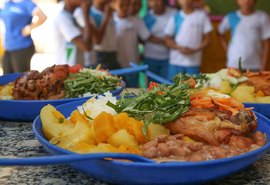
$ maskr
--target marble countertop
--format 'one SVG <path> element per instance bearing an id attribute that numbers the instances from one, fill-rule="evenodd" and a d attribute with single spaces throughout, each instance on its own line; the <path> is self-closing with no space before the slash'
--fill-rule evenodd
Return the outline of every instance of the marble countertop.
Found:
<path id="1" fill-rule="evenodd" d="M 43 185 L 55 185 L 53 184 L 62 185 L 87 185 L 91 184 L 96 185 L 108 185 L 90 177 L 86 176 L 67 166 L 61 165 L 56 165 L 54 166 L 32 167 L 5 167 L 0 168 L 0 185 L 8 185 L 27 184 L 36 185 L 34 184 Z M 12 122 L 0 121 L 0 158 L 7 157 L 23 157 L 44 156 L 49 155 L 35 137 L 32 131 L 32 123 L 18 122 Z M 226 184 L 235 185 L 263 185 L 270 184 L 270 152 L 269 152 L 253 165 L 243 171 L 219 181 L 212 183 L 208 185 L 228 185 Z"/>

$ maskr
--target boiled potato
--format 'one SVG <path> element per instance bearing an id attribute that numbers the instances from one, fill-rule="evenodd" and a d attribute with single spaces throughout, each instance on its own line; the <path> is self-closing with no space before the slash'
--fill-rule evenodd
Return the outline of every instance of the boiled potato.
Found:
<path id="1" fill-rule="evenodd" d="M 74 110 L 71 114 L 69 120 L 73 123 L 75 124 L 77 121 L 82 121 L 80 122 L 88 123 L 89 121 L 90 120 L 86 120 L 88 119 L 77 110 Z"/>
<path id="2" fill-rule="evenodd" d="M 231 95 L 233 98 L 242 102 L 255 102 L 254 95 L 255 91 L 255 87 L 243 85 L 241 85 L 237 87 L 231 94 Z"/>
<path id="3" fill-rule="evenodd" d="M 138 143 L 135 137 L 127 132 L 125 129 L 122 129 L 120 130 L 115 133 L 108 139 L 108 143 L 112 145 L 112 146 L 119 147 L 122 145 L 129 146 L 137 148 L 139 147 Z"/>
<path id="4" fill-rule="evenodd" d="M 141 155 L 142 153 L 142 152 L 139 148 L 130 146 L 122 145 L 118 148 L 118 151 L 121 153 L 128 153 Z"/>
<path id="5" fill-rule="evenodd" d="M 89 153 L 90 150 L 93 150 L 91 149 L 97 146 L 95 145 L 94 145 L 84 142 L 80 142 L 74 145 L 69 148 L 66 149 L 77 153 L 78 153 L 82 154 Z"/>
<path id="6" fill-rule="evenodd" d="M 65 118 L 63 114 L 62 114 L 58 111 L 51 105 L 47 105 L 41 109 L 40 116 L 42 123 L 42 130 L 47 139 L 50 140 L 53 138 L 58 137 L 64 136 L 66 132 L 70 131 L 74 126 L 74 124 L 70 122 Z"/>
<path id="7" fill-rule="evenodd" d="M 95 145 L 91 145 L 87 143 L 81 142 L 82 143 L 77 143 L 76 145 L 69 149 L 71 151 L 82 154 L 91 153 L 115 153 L 119 152 L 118 148 L 115 147 L 109 144 L 99 143 L 101 144 Z"/>
<path id="8" fill-rule="evenodd" d="M 227 81 L 222 81 L 221 86 L 219 90 L 219 92 L 226 94 L 230 94 L 232 90 L 230 83 Z"/>
<path id="9" fill-rule="evenodd" d="M 270 96 L 260 97 L 256 96 L 258 97 L 255 97 L 255 101 L 258 103 L 270 103 Z"/>
<path id="10" fill-rule="evenodd" d="M 161 135 L 170 135 L 170 131 L 168 129 L 161 125 L 152 123 L 148 126 L 148 130 L 147 135 L 150 140 L 152 140 Z"/>
<path id="11" fill-rule="evenodd" d="M 78 143 L 83 142 L 94 145 L 95 144 L 95 140 L 92 131 L 91 124 L 85 123 L 80 121 L 79 120 L 73 128 L 65 132 L 64 135 L 59 137 L 53 138 L 50 142 L 62 148 L 68 149 L 74 146 Z"/>
<path id="12" fill-rule="evenodd" d="M 97 143 L 106 143 L 109 138 L 116 132 L 117 132 L 117 129 L 115 127 L 113 115 L 110 114 L 105 112 L 103 112 L 100 114 L 94 119 L 93 124 L 93 131 L 95 139 Z"/>
<path id="13" fill-rule="evenodd" d="M 142 121 L 138 121 L 135 119 L 131 117 L 129 117 L 127 113 L 121 113 L 114 116 L 114 123 L 117 130 L 125 129 L 130 134 L 134 136 L 140 144 L 143 144 L 147 142 L 147 140 L 143 134 L 142 131 L 143 123 Z"/>

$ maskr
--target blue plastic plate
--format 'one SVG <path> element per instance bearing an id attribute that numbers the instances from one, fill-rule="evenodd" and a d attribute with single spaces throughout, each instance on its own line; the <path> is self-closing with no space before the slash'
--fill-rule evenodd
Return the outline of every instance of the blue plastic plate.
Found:
<path id="1" fill-rule="evenodd" d="M 89 97 L 84 97 L 82 98 L 74 98 L 55 100 L 0 100 L 0 120 L 15 121 L 32 121 L 39 115 L 41 108 L 47 105 L 48 104 L 55 106 L 67 103 L 74 101 L 85 100 L 89 99 Z M 18 77 L 22 75 L 22 73 L 18 73 L 14 74 L 9 74 L 1 76 L 0 77 L 0 85 L 2 85 L 15 81 Z M 122 80 L 122 87 L 115 90 L 111 92 L 114 96 L 120 95 L 124 88 L 125 88 L 125 84 Z"/>
<path id="2" fill-rule="evenodd" d="M 262 104 L 264 103 L 244 103 L 245 107 L 254 107 L 254 111 L 255 111 L 265 116 L 270 119 L 270 104 L 268 103 Z"/>
<path id="3" fill-rule="evenodd" d="M 238 156 L 224 159 L 202 162 L 180 162 L 160 163 L 128 162 L 115 161 L 97 160 L 86 161 L 73 163 L 69 163 L 72 167 L 90 176 L 106 182 L 118 184 L 157 184 L 161 185 L 168 184 L 200 184 L 220 179 L 237 172 L 247 167 L 252 164 L 262 156 L 270 147 L 270 142 L 268 141 L 266 145 L 254 151 Z M 39 116 L 37 117 L 33 124 L 33 131 L 38 139 L 46 149 L 49 152 L 53 155 L 74 154 L 71 152 L 60 148 L 49 143 L 43 134 L 42 129 L 42 124 Z M 63 105 L 57 107 L 58 110 L 62 112 L 65 116 L 69 116 L 71 112 L 84 103 L 84 101 L 79 101 L 77 102 L 73 102 Z M 258 118 L 258 130 L 262 131 L 267 134 L 269 141 L 270 133 L 270 126 L 269 124 L 270 120 L 261 115 L 256 113 Z"/>

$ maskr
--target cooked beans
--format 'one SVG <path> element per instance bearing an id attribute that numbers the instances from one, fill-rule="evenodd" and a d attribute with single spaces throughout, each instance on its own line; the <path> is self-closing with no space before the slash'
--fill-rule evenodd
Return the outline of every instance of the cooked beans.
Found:
<path id="1" fill-rule="evenodd" d="M 251 151 L 260 147 L 264 145 L 266 141 L 264 136 L 261 132 L 257 132 L 250 138 L 247 137 L 228 134 L 228 131 L 222 131 L 217 135 L 227 141 L 219 146 L 214 146 L 200 142 L 185 140 L 183 135 L 179 134 L 170 136 L 161 135 L 154 140 L 149 141 L 149 142 L 142 146 L 142 150 L 145 157 L 152 158 L 163 161 L 170 160 L 193 161 L 201 161 L 217 159 L 229 157 L 239 155 L 246 152 Z"/>

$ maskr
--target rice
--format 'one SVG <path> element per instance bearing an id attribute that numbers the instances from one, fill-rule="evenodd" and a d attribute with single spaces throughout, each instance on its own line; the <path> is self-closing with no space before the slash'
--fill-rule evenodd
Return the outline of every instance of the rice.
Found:
<path id="1" fill-rule="evenodd" d="M 117 100 L 115 96 L 114 98 L 110 92 L 107 92 L 103 94 L 105 95 L 99 95 L 91 98 L 82 105 L 83 106 L 78 106 L 77 108 L 81 114 L 84 114 L 84 111 L 85 109 L 85 113 L 90 117 L 93 119 L 95 119 L 101 112 L 105 112 L 109 113 L 113 115 L 117 114 L 115 110 L 105 104 L 109 101 L 114 104 L 116 104 Z M 84 110 L 82 109 L 84 108 Z"/>

